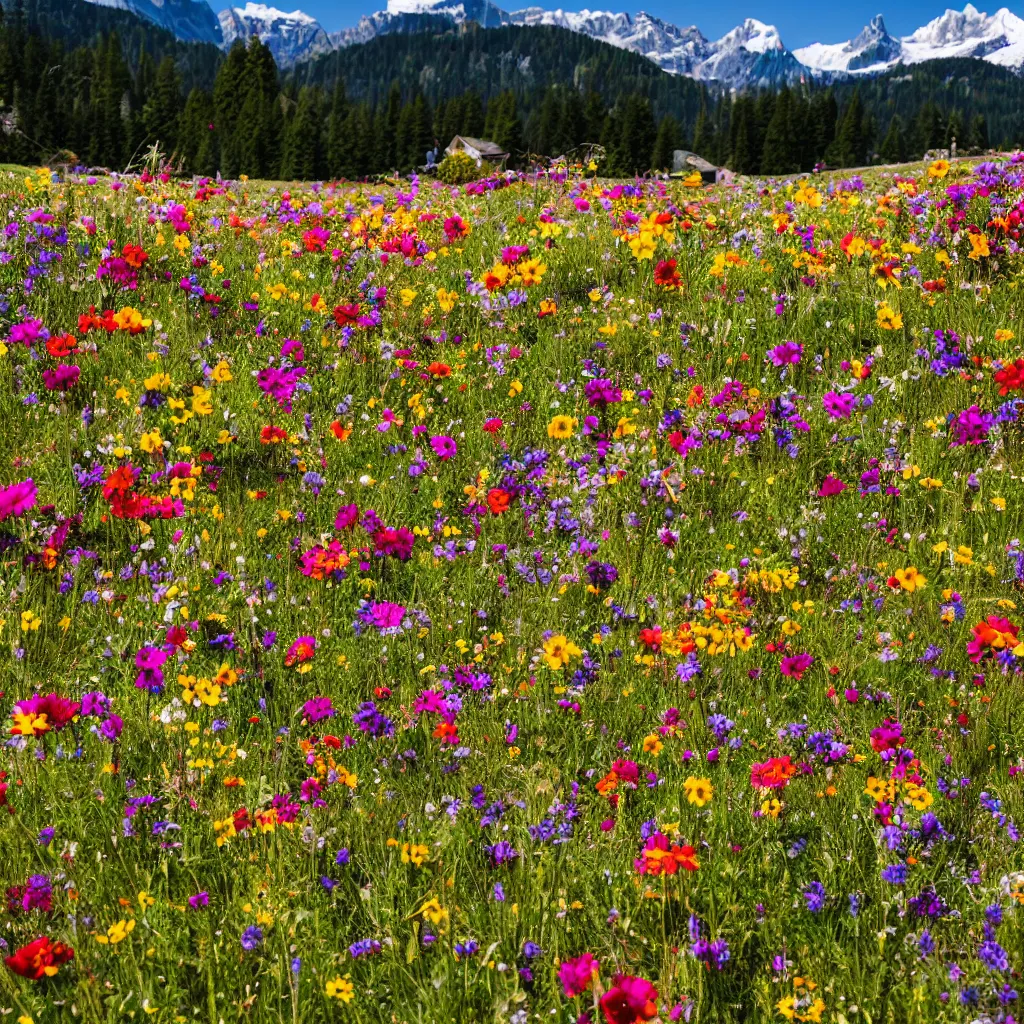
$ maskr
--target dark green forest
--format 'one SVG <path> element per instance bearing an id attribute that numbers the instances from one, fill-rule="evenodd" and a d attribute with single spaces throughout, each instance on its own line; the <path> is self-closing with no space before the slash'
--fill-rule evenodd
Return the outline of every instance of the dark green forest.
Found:
<path id="1" fill-rule="evenodd" d="M 870 78 L 738 94 L 667 73 L 637 54 L 552 27 L 464 28 L 380 37 L 280 72 L 268 48 L 255 39 L 224 54 L 208 44 L 188 44 L 129 13 L 71 0 L 9 0 L 0 13 L 0 161 L 35 163 L 61 156 L 80 165 L 126 170 L 156 146 L 171 167 L 184 173 L 301 179 L 360 178 L 413 169 L 424 163 L 426 151 L 460 134 L 492 139 L 512 154 L 513 167 L 571 151 L 586 142 L 604 146 L 603 174 L 626 175 L 667 168 L 676 148 L 687 148 L 741 173 L 788 174 L 823 165 L 844 167 L 917 158 L 956 139 L 961 153 L 1024 143 L 1024 80 L 999 67 L 974 59 L 932 61 Z"/>

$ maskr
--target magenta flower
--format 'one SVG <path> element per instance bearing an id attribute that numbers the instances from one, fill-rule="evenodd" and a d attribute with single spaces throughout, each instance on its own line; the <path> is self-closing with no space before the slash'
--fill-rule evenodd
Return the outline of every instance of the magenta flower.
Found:
<path id="1" fill-rule="evenodd" d="M 563 987 L 566 997 L 571 998 L 585 992 L 590 986 L 599 969 L 599 962 L 591 953 L 584 953 L 576 957 L 565 960 L 559 967 L 559 979 Z"/>
<path id="2" fill-rule="evenodd" d="M 830 474 L 826 477 L 818 491 L 818 496 L 823 498 L 835 496 L 843 492 L 847 486 L 842 480 Z"/>
<path id="3" fill-rule="evenodd" d="M 76 365 L 60 364 L 54 368 L 44 370 L 42 375 L 45 386 L 48 390 L 65 392 L 71 389 L 78 381 L 80 374 L 80 368 Z"/>
<path id="4" fill-rule="evenodd" d="M 443 461 L 447 461 L 452 458 L 457 454 L 457 446 L 455 442 L 451 437 L 443 435 L 437 435 L 430 439 L 431 446 L 435 454 Z"/>
<path id="5" fill-rule="evenodd" d="M 784 676 L 800 680 L 805 672 L 813 665 L 814 659 L 809 653 L 802 653 L 796 655 L 784 657 L 780 664 L 780 670 Z"/>
<path id="6" fill-rule="evenodd" d="M 852 415 L 857 403 L 856 396 L 851 393 L 841 393 L 830 391 L 825 394 L 822 399 L 823 408 L 831 419 L 849 419 Z"/>
<path id="7" fill-rule="evenodd" d="M 20 516 L 34 507 L 37 499 L 37 489 L 32 479 L 28 479 L 5 488 L 0 489 L 0 522 L 14 516 Z"/>
<path id="8" fill-rule="evenodd" d="M 768 350 L 768 356 L 774 366 L 779 367 L 792 364 L 799 364 L 803 351 L 803 344 L 787 341 Z"/>

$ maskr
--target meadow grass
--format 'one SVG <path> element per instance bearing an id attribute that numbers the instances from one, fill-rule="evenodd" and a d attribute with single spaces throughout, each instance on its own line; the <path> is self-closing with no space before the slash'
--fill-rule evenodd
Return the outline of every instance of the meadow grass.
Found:
<path id="1" fill-rule="evenodd" d="M 6 171 L 2 192 L 0 412 L 5 432 L 2 563 L 6 810 L 0 825 L 8 966 L 0 976 L 0 1005 L 17 1020 L 510 1022 L 679 1020 L 1012 1021 L 1022 944 L 1021 778 L 1021 481 L 1019 233 L 1024 163 L 1010 156 L 993 163 L 704 188 L 686 182 L 606 182 L 583 167 L 541 178 L 498 178 L 461 189 L 430 183 L 281 185 Z M 43 936 L 52 944 L 19 961 L 14 951 Z"/>

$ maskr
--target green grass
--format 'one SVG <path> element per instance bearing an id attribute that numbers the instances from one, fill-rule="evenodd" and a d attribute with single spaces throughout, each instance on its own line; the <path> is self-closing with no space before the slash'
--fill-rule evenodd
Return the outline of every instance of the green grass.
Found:
<path id="1" fill-rule="evenodd" d="M 88 699 L 75 721 L 4 747 L 8 814 L 0 823 L 5 888 L 47 875 L 53 909 L 8 912 L 2 936 L 12 950 L 43 934 L 74 947 L 74 959 L 40 982 L 0 973 L 0 1007 L 36 1021 L 502 1021 L 603 1019 L 596 1002 L 621 972 L 653 983 L 660 1019 L 780 1021 L 779 1001 L 798 995 L 797 1018 L 842 1022 L 1006 1020 L 999 992 L 1016 977 L 980 960 L 988 906 L 1003 909 L 992 936 L 1020 970 L 1022 859 L 1010 823 L 1021 820 L 1021 654 L 968 658 L 973 626 L 994 615 L 1020 623 L 1018 571 L 1006 548 L 1021 534 L 1021 420 L 992 376 L 1019 356 L 1020 314 L 1020 254 L 989 220 L 1021 205 L 1021 183 L 1005 163 L 986 194 L 947 196 L 949 184 L 975 182 L 972 167 L 900 187 L 888 174 L 705 190 L 646 183 L 627 196 L 606 180 L 522 181 L 478 195 L 424 184 L 410 200 L 387 186 L 289 186 L 291 201 L 259 181 L 194 191 L 181 182 L 46 181 L 18 167 L 0 199 L 6 225 L 3 336 L 30 317 L 79 344 L 63 357 L 9 337 L 0 368 L 6 482 L 35 480 L 37 507 L 3 522 L 3 712 L 36 693 Z M 695 850 L 700 870 L 653 876 L 635 865 L 651 829 Z M 265 396 L 255 374 L 279 366 L 286 338 L 305 347 L 290 410 Z M 131 518 L 105 482 L 125 465 L 140 469 L 131 494 L 170 501 L 173 518 Z M 161 693 L 136 687 L 138 651 L 165 645 L 169 625 L 185 626 L 186 645 L 167 648 Z M 510 245 L 528 246 L 538 282 L 482 287 Z M 409 560 L 376 554 L 365 512 L 416 534 Z M 586 952 L 600 959 L 599 981 L 585 996 L 564 995 L 558 964 Z M 755 789 L 750 767 L 787 754 L 798 769 L 782 791 Z M 397 636 L 358 622 L 363 600 L 407 609 Z M 705 939 L 725 939 L 730 954 L 719 970 L 694 956 L 691 914 Z M 335 541 L 336 579 L 304 575 L 302 554 Z M 78 321 L 92 307 L 142 316 L 139 333 Z M 897 720 L 911 763 L 882 759 L 877 729 Z M 888 832 L 865 786 L 895 773 Z M 995 416 L 965 444 L 950 421 L 972 406 Z M 132 244 L 147 254 L 130 289 L 111 259 Z M 81 368 L 70 391 L 49 391 L 42 375 L 60 362 Z M 452 733 L 416 701 L 449 689 Z M 284 662 L 301 636 L 317 639 L 307 672 Z M 364 732 L 352 717 L 369 700 L 391 725 Z M 856 395 L 849 419 L 829 419 L 824 395 Z M 934 889 L 947 911 L 929 921 L 910 901 Z M 715 792 L 703 807 L 687 801 L 686 780 L 707 778 Z M 955 331 L 959 355 L 941 366 L 934 331 Z M 803 349 L 784 373 L 766 354 L 788 340 Z M 577 647 L 564 668 L 544 656 L 559 635 Z M 619 390 L 607 409 L 588 401 L 596 378 Z M 673 258 L 682 287 L 657 285 L 654 267 Z M 304 702 L 329 697 L 334 717 L 308 722 Z M 628 243 L 669 213 L 640 260 Z M 332 310 L 355 303 L 365 323 L 339 327 Z M 973 258 L 968 224 L 987 235 L 990 255 Z M 880 288 L 876 269 L 896 259 L 899 285 Z M 798 679 L 779 668 L 801 652 L 814 659 Z M 338 507 L 352 502 L 361 520 L 336 531 Z M 894 575 L 911 566 L 927 581 L 910 591 Z M 594 563 L 615 566 L 617 578 L 593 587 Z M 452 437 L 458 454 L 440 459 L 430 439 Z M 352 982 L 350 1003 L 328 994 L 336 977 Z M 449 241 L 444 222 L 458 215 L 470 233 Z M 354 959 L 350 944 L 375 940 L 380 952 Z M 818 494 L 829 475 L 848 485 L 832 498 Z M 574 420 L 570 438 L 548 428 L 558 415 Z M 745 415 L 764 424 L 738 443 Z M 518 854 L 496 866 L 495 843 Z M 883 302 L 902 322 L 881 327 Z"/>

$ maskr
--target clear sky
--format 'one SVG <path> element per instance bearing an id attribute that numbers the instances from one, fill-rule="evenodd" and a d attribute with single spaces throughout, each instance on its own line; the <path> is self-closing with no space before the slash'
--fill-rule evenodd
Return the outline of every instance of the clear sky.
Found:
<path id="1" fill-rule="evenodd" d="M 698 5 L 672 3 L 665 0 L 645 0 L 637 6 L 591 0 L 575 4 L 563 1 L 565 10 L 578 10 L 584 8 L 635 12 L 641 9 L 680 26 L 695 24 L 707 38 L 719 38 L 747 17 L 753 17 L 777 27 L 786 46 L 791 49 L 817 41 L 828 43 L 847 40 L 857 34 L 875 14 L 882 13 L 888 31 L 895 36 L 905 35 L 941 14 L 951 5 L 962 11 L 963 4 L 909 0 L 882 5 L 881 0 L 848 0 L 842 3 L 819 0 L 727 0 L 717 3 Z M 361 15 L 387 6 L 385 0 L 299 0 L 299 8 L 317 18 L 328 32 L 354 25 Z M 535 0 L 495 1 L 505 9 L 512 10 L 533 4 L 553 8 L 560 4 Z M 1002 4 L 983 4 L 976 0 L 975 7 L 993 14 Z M 279 0 L 263 1 L 288 10 L 292 4 Z M 1024 16 L 1024 9 L 1019 1 L 1009 7 L 1016 14 Z M 211 5 L 218 9 L 226 4 L 211 0 Z M 243 6 L 244 0 L 233 0 L 236 5 Z"/>

